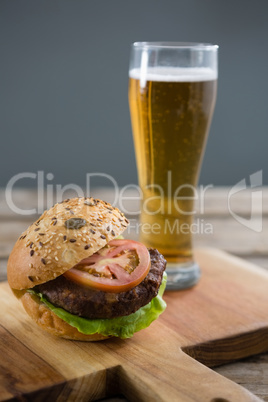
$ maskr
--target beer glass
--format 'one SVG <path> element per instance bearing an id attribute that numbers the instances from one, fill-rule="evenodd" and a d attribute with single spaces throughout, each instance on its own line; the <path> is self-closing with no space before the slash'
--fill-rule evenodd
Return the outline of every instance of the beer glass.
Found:
<path id="1" fill-rule="evenodd" d="M 217 60 L 218 46 L 209 44 L 195 43 L 153 42 L 137 42 L 132 45 L 129 72 L 129 102 L 139 183 L 142 193 L 140 223 L 140 241 L 150 247 L 157 248 L 167 260 L 167 272 L 168 276 L 167 289 L 185 289 L 197 283 L 200 277 L 200 268 L 193 258 L 192 237 L 193 228 L 194 200 L 197 196 L 196 187 L 208 133 L 215 105 L 217 82 Z"/>

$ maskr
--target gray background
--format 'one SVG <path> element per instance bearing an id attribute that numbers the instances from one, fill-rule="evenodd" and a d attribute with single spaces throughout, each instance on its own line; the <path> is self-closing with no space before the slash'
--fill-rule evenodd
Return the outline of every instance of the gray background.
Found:
<path id="1" fill-rule="evenodd" d="M 264 171 L 264 182 L 268 184 L 267 132 L 268 122 L 267 93 L 268 51 L 268 4 L 267 0 L 204 0 L 136 0 L 131 2 L 126 0 L 72 0 L 0 0 L 0 50 L 1 54 L 0 73 L 0 108 L 1 112 L 0 125 L 1 140 L 0 157 L 0 186 L 5 186 L 10 178 L 18 172 L 43 170 L 54 174 L 53 184 L 75 183 L 84 186 L 87 172 L 103 172 L 114 176 L 120 185 L 137 182 L 135 163 L 127 98 L 129 49 L 132 42 L 144 40 L 193 41 L 211 42 L 220 45 L 218 98 L 200 179 L 200 184 L 232 185 L 260 169 Z M 32 179 L 19 185 L 37 185 Z"/>

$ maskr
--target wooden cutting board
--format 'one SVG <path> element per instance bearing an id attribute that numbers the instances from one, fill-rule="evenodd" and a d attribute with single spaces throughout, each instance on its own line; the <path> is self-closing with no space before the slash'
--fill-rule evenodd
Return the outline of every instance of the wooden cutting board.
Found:
<path id="1" fill-rule="evenodd" d="M 0 289 L 0 400 L 9 400 L 15 398 L 19 400 L 84 401 L 94 400 L 107 396 L 122 393 L 131 401 L 204 401 L 208 402 L 247 401 L 258 401 L 259 399 L 246 390 L 208 368 L 268 350 L 268 273 L 251 264 L 215 249 L 198 249 L 196 253 L 196 258 L 200 265 L 203 273 L 200 283 L 192 289 L 178 292 L 166 292 L 165 296 L 168 306 L 164 314 L 147 329 L 138 333 L 130 340 L 111 339 L 96 343 L 74 342 L 53 337 L 39 329 L 27 316 L 20 304 L 11 293 L 7 283 L 1 283 Z"/>

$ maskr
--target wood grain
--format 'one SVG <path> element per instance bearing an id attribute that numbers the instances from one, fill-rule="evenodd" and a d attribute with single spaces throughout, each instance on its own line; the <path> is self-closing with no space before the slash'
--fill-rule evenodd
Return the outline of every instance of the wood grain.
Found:
<path id="1" fill-rule="evenodd" d="M 260 355 L 254 356 L 232 364 L 227 364 L 223 366 L 217 368 L 217 372 L 222 375 L 234 381 L 252 392 L 257 395 L 265 401 L 268 401 L 267 395 L 268 383 L 268 372 L 267 368 L 268 364 L 268 353 Z"/>
<path id="2" fill-rule="evenodd" d="M 40 388 L 49 389 L 49 393 L 56 398 L 61 391 L 64 378 L 44 360 L 35 354 L 27 347 L 11 334 L 4 328 L 0 325 L 0 356 L 2 356 L 0 366 L 0 390 L 1 400 L 7 400 L 16 397 L 24 396 L 29 394 L 29 388 L 32 394 L 40 389 Z M 36 375 L 36 370 L 37 366 L 39 371 L 39 375 Z M 27 377 L 27 383 L 25 380 Z"/>
<path id="3" fill-rule="evenodd" d="M 215 401 L 221 399 L 227 401 L 255 401 L 260 400 L 248 391 L 208 368 L 200 362 L 210 366 L 238 359 L 268 350 L 268 317 L 267 313 L 268 297 L 268 273 L 252 264 L 214 249 L 198 249 L 195 255 L 202 268 L 203 275 L 199 284 L 192 289 L 179 292 L 166 292 L 165 297 L 168 304 L 166 312 L 147 329 L 138 333 L 130 340 L 111 339 L 95 343 L 73 342 L 56 338 L 45 333 L 30 320 L 12 294 L 6 282 L 0 285 L 0 333 L 2 358 L 0 365 L 1 380 L 0 399 L 5 400 L 22 395 L 33 398 L 53 398 L 53 400 L 93 400 L 118 393 L 124 394 L 130 401 Z"/>

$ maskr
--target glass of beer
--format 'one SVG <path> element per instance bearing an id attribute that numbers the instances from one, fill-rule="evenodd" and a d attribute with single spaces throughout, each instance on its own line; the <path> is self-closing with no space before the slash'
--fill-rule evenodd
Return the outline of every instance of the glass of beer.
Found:
<path id="1" fill-rule="evenodd" d="M 200 277 L 200 268 L 193 258 L 192 235 L 193 229 L 194 201 L 197 197 L 196 187 L 216 99 L 217 81 L 217 60 L 218 46 L 210 44 L 165 42 L 137 42 L 132 45 L 129 72 L 129 102 L 139 182 L 142 195 L 140 221 L 140 241 L 150 247 L 157 248 L 167 259 L 168 289 L 184 289 L 195 285 Z"/>

